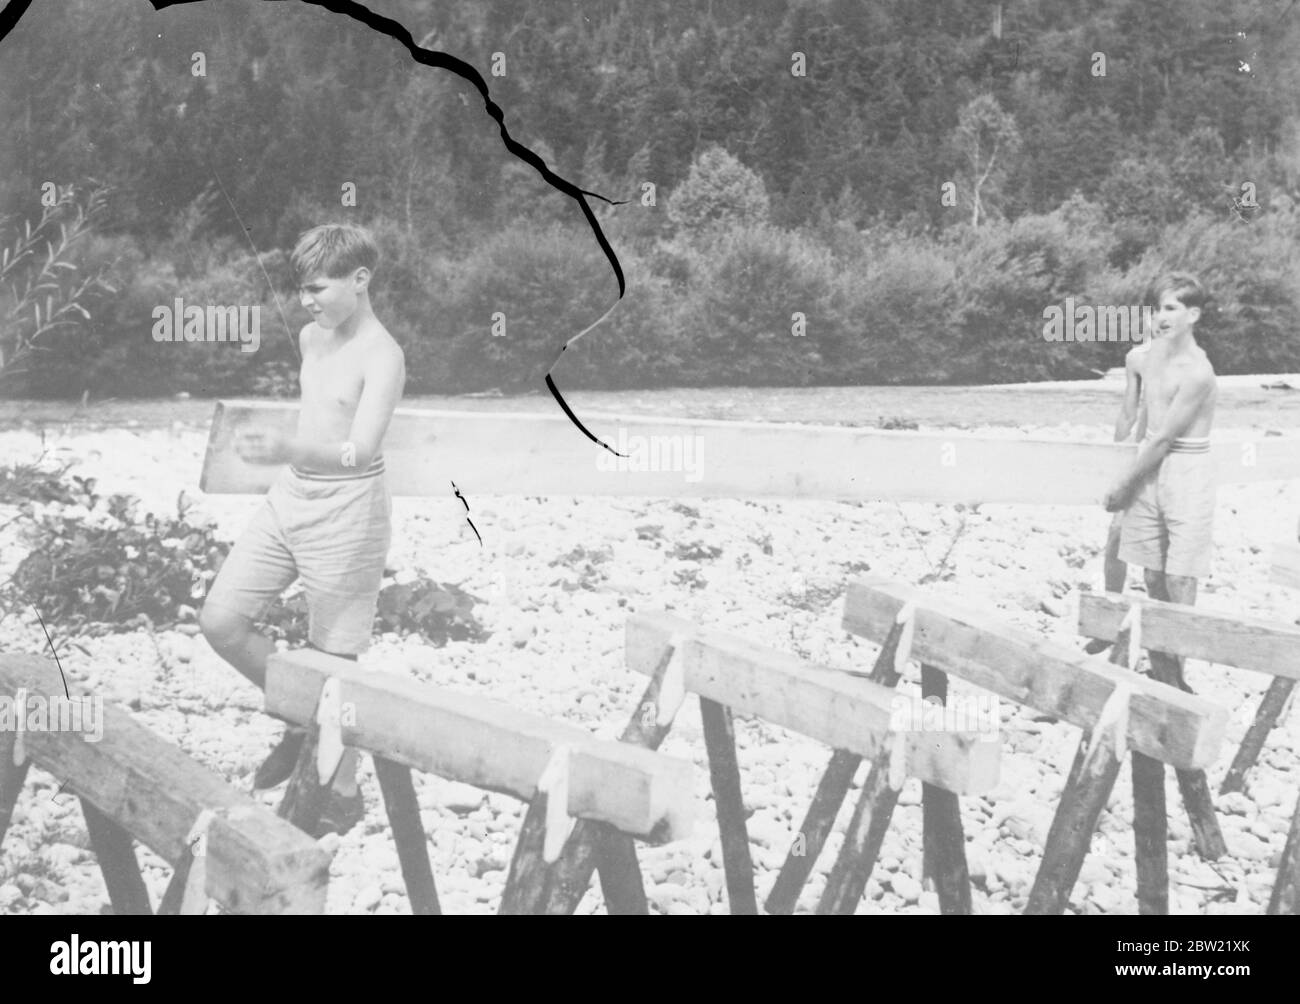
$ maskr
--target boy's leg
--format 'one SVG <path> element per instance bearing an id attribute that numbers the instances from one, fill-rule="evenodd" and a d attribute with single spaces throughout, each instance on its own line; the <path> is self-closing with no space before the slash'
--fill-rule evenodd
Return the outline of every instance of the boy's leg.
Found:
<path id="1" fill-rule="evenodd" d="M 267 659 L 275 650 L 274 642 L 258 630 L 251 619 L 227 609 L 206 603 L 200 614 L 199 622 L 203 635 L 216 653 L 260 689 L 264 689 Z"/>
<path id="2" fill-rule="evenodd" d="M 1196 602 L 1198 587 L 1198 579 L 1194 577 L 1165 573 L 1166 595 L 1169 602 L 1192 606 Z M 1181 657 L 1166 657 L 1173 665 L 1178 686 L 1188 692 L 1192 692 L 1183 675 L 1184 661 Z"/>
<path id="3" fill-rule="evenodd" d="M 1104 557 L 1104 588 L 1107 593 L 1122 593 L 1127 582 L 1127 564 L 1119 558 L 1119 553 L 1124 517 L 1124 511 L 1115 514 L 1108 531 Z M 1097 654 L 1110 647 L 1111 643 L 1101 639 L 1091 639 L 1084 645 L 1084 651 L 1089 654 Z"/>
<path id="4" fill-rule="evenodd" d="M 391 538 L 391 498 L 382 476 L 302 485 L 303 497 L 311 502 L 301 510 L 311 516 L 296 526 L 297 556 L 308 600 L 311 644 L 322 651 L 353 660 L 368 647 L 373 630 L 377 601 Z M 356 752 L 346 748 L 333 782 L 333 792 L 315 836 L 330 832 L 344 833 L 363 817 L 364 805 L 356 781 Z"/>
<path id="5" fill-rule="evenodd" d="M 272 602 L 297 578 L 298 572 L 274 505 L 277 489 L 273 488 L 227 556 L 205 599 L 199 615 L 199 627 L 215 652 L 260 689 L 264 689 L 267 657 L 276 650 L 273 641 L 256 629 L 255 622 Z"/>
<path id="6" fill-rule="evenodd" d="M 199 618 L 200 628 L 215 652 L 260 689 L 265 689 L 266 661 L 276 649 L 273 641 L 257 629 L 255 622 L 269 606 L 299 575 L 276 507 L 280 487 L 274 486 L 227 557 L 204 602 Z M 290 725 L 274 750 L 254 774 L 254 788 L 270 787 L 288 779 L 306 733 L 299 727 Z"/>
<path id="7" fill-rule="evenodd" d="M 1210 574 L 1212 553 L 1212 527 L 1216 498 L 1214 467 L 1207 449 L 1200 453 L 1171 452 L 1161 464 L 1167 471 L 1162 502 L 1168 528 L 1168 545 L 1164 569 L 1165 588 L 1161 600 L 1191 606 L 1195 604 L 1198 591 L 1198 580 Z M 1182 689 L 1191 692 L 1183 676 L 1183 659 L 1164 656 L 1172 667 L 1172 677 Z"/>

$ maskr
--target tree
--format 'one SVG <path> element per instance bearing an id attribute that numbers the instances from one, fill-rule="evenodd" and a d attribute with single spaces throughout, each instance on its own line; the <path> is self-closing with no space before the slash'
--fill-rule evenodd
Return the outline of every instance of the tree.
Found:
<path id="1" fill-rule="evenodd" d="M 84 198 L 74 188 L 65 189 L 54 204 L 45 207 L 35 228 L 28 219 L 19 227 L 16 219 L 4 221 L 6 227 L 13 225 L 13 240 L 6 242 L 0 257 L 0 286 L 13 304 L 0 318 L 0 376 L 31 351 L 41 348 L 34 343 L 56 330 L 73 327 L 91 318 L 86 306 L 97 292 L 116 292 L 95 273 L 86 274 L 77 282 L 78 266 L 68 259 L 77 241 L 91 230 L 93 220 L 105 210 L 106 190 L 97 187 Z"/>
<path id="2" fill-rule="evenodd" d="M 994 187 L 998 178 L 994 174 L 995 168 L 1003 172 L 1020 146 L 1019 133 L 1011 116 L 1004 112 L 992 96 L 984 94 L 967 103 L 960 112 L 958 125 L 954 138 L 958 150 L 969 170 L 968 183 L 972 208 L 971 226 L 977 229 L 983 209 L 983 197 L 986 185 Z"/>
<path id="3" fill-rule="evenodd" d="M 685 180 L 672 192 L 667 211 L 670 219 L 678 228 L 689 230 L 700 230 L 721 222 L 758 224 L 767 221 L 769 201 L 762 179 L 719 146 L 711 146 L 703 151 L 692 164 Z"/>

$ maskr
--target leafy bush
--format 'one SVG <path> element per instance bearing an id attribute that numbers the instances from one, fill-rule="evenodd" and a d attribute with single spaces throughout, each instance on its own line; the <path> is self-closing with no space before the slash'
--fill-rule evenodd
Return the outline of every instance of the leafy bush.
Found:
<path id="1" fill-rule="evenodd" d="M 695 250 L 691 262 L 691 278 L 680 316 L 685 362 L 696 377 L 691 383 L 763 385 L 805 385 L 817 382 L 824 372 L 822 347 L 835 347 L 844 336 L 841 319 L 831 303 L 837 276 L 834 261 L 826 249 L 799 235 L 764 225 L 749 225 L 721 231 L 713 241 Z M 795 336 L 796 314 L 803 314 L 804 336 Z"/>
<path id="2" fill-rule="evenodd" d="M 32 548 L 0 595 L 7 610 L 32 604 L 44 620 L 56 622 L 74 634 L 131 629 L 143 620 L 159 629 L 193 617 L 194 610 L 228 553 L 229 545 L 214 538 L 214 522 L 191 516 L 182 492 L 175 517 L 158 517 L 151 513 L 140 514 L 139 499 L 122 493 L 103 498 L 96 493 L 93 479 L 67 478 L 66 466 L 38 479 L 11 471 L 5 481 L 11 505 L 21 491 L 27 498 L 18 504 L 27 524 L 22 527 L 24 541 Z"/>
<path id="3" fill-rule="evenodd" d="M 762 224 L 768 220 L 769 201 L 762 179 L 725 150 L 715 145 L 704 149 L 693 162 L 686 177 L 670 194 L 667 210 L 670 221 L 687 235 L 699 233 L 716 224 Z"/>
<path id="4" fill-rule="evenodd" d="M 130 630 L 144 623 L 157 630 L 192 620 L 232 545 L 215 537 L 215 521 L 197 515 L 181 493 L 175 517 L 160 518 L 149 512 L 141 516 L 139 499 L 123 493 L 103 499 L 95 492 L 95 481 L 68 474 L 68 466 L 39 462 L 0 469 L 0 504 L 17 506 L 25 520 L 22 536 L 31 549 L 0 593 L 0 606 L 7 610 L 33 605 L 47 622 L 55 622 L 72 634 Z M 415 633 L 439 647 L 449 640 L 481 641 L 489 637 L 471 612 L 480 599 L 454 585 L 439 584 L 422 575 L 410 582 L 387 581 L 378 598 L 375 632 Z M 308 631 L 307 597 L 301 590 L 273 603 L 261 621 L 267 632 L 294 645 L 305 644 Z"/>
<path id="5" fill-rule="evenodd" d="M 452 282 L 445 310 L 455 333 L 451 366 L 460 390 L 496 387 L 509 391 L 538 388 L 546 371 L 567 340 L 597 320 L 613 303 L 618 291 L 609 265 L 590 235 L 574 228 L 518 224 L 477 246 Z M 504 317 L 505 334 L 499 337 L 493 335 L 494 316 L 498 313 Z"/>
<path id="6" fill-rule="evenodd" d="M 453 584 L 443 585 L 422 575 L 412 582 L 400 584 L 391 580 L 381 589 L 378 599 L 374 633 L 392 632 L 402 636 L 413 634 L 438 647 L 445 646 L 448 640 L 481 642 L 490 636 L 473 616 L 473 606 L 482 600 Z M 270 606 L 261 623 L 271 637 L 284 640 L 294 647 L 305 645 L 308 639 L 309 615 L 306 593 L 300 590 L 279 599 Z"/>

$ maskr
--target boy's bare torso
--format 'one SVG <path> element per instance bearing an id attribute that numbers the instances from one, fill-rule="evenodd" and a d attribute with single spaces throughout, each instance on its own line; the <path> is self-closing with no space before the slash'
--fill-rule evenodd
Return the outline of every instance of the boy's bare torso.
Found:
<path id="1" fill-rule="evenodd" d="M 1197 409 L 1190 426 L 1180 433 L 1181 438 L 1204 438 L 1210 435 L 1218 391 L 1213 387 L 1214 371 L 1203 350 L 1193 342 L 1181 347 L 1172 342 L 1156 341 L 1150 350 L 1143 374 L 1143 384 L 1148 430 L 1154 434 L 1162 430 L 1171 406 L 1181 388 L 1205 380 L 1211 381 L 1211 388 L 1205 399 Z"/>
<path id="2" fill-rule="evenodd" d="M 346 339 L 338 337 L 337 332 L 324 330 L 312 323 L 304 329 L 301 341 L 303 356 L 300 372 L 301 404 L 297 433 L 300 439 L 322 443 L 344 441 L 349 438 L 364 386 L 367 363 L 377 355 L 398 347 L 384 327 L 376 322 L 365 327 Z"/>

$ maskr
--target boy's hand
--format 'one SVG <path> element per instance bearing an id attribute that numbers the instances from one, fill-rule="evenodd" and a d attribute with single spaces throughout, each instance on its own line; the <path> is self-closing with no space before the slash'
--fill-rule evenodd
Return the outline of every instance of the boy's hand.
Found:
<path id="1" fill-rule="evenodd" d="M 252 464 L 277 465 L 287 462 L 289 458 L 289 442 L 287 437 L 275 430 L 243 430 L 236 434 L 234 446 L 236 453 L 245 461 Z"/>
<path id="2" fill-rule="evenodd" d="M 1134 494 L 1132 487 L 1122 482 L 1118 482 L 1106 494 L 1103 501 L 1104 508 L 1108 512 L 1115 512 L 1125 510 L 1130 504 Z"/>

